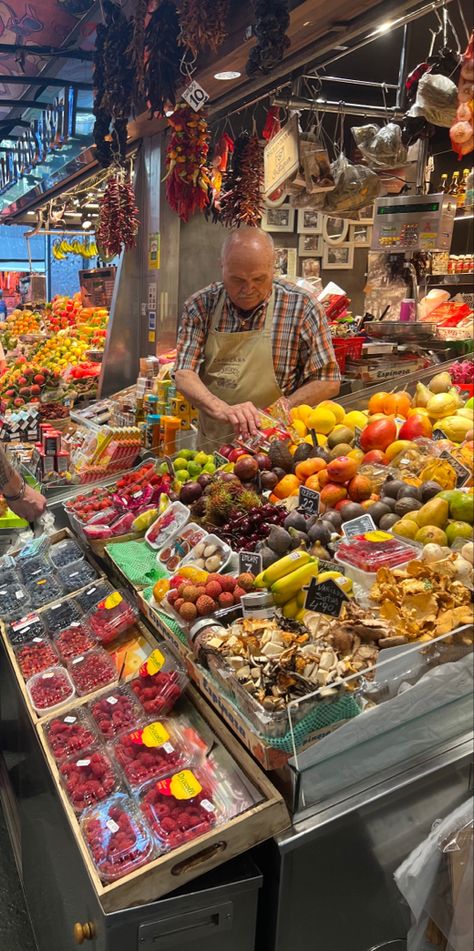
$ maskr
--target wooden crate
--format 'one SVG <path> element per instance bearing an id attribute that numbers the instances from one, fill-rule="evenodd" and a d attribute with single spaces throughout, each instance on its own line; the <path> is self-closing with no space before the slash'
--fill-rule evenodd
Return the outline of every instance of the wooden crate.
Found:
<path id="1" fill-rule="evenodd" d="M 260 801 L 244 813 L 215 828 L 203 836 L 159 857 L 147 865 L 110 884 L 102 884 L 80 831 L 76 815 L 61 784 L 57 765 L 49 750 L 44 729 L 46 724 L 55 714 L 37 723 L 37 730 L 47 763 L 90 879 L 105 912 L 113 912 L 131 906 L 153 901 L 287 828 L 291 822 L 282 798 L 269 780 L 252 760 L 214 712 L 194 688 L 188 688 L 188 698 L 204 722 L 225 748 L 248 780 L 257 791 Z M 70 707 L 79 705 L 77 699 L 74 703 L 70 702 Z M 91 698 L 83 697 L 79 702 L 83 703 Z"/>

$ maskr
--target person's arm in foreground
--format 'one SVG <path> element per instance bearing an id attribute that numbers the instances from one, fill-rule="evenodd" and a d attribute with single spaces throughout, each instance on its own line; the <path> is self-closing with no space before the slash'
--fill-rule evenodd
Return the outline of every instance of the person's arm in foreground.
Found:
<path id="1" fill-rule="evenodd" d="M 41 494 L 27 485 L 21 476 L 10 464 L 3 449 L 0 446 L 0 492 L 8 503 L 10 509 L 18 516 L 29 522 L 34 522 L 44 511 L 46 507 L 46 500 Z"/>

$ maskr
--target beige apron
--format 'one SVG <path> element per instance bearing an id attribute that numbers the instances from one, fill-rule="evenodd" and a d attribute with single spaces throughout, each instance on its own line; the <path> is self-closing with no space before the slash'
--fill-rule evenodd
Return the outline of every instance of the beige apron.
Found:
<path id="1" fill-rule="evenodd" d="M 205 348 L 203 368 L 200 375 L 203 382 L 212 394 L 230 405 L 250 401 L 257 407 L 262 409 L 270 405 L 282 396 L 282 392 L 276 380 L 273 361 L 272 338 L 272 327 L 274 311 L 275 292 L 274 289 L 268 303 L 263 331 L 221 332 L 216 330 L 223 311 L 225 293 L 224 289 L 220 295 L 212 315 Z M 233 428 L 201 411 L 200 415 L 199 436 L 205 449 L 213 449 L 233 439 L 235 434 Z"/>

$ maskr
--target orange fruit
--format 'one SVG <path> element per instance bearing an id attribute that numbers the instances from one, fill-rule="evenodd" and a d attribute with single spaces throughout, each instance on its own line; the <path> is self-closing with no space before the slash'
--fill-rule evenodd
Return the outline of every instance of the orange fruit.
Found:
<path id="1" fill-rule="evenodd" d="M 380 413 L 384 413 L 384 400 L 391 395 L 384 391 L 374 394 L 370 399 L 368 405 L 369 415 Z"/>
<path id="2" fill-rule="evenodd" d="M 313 474 L 306 479 L 305 484 L 306 487 L 313 490 L 318 491 L 320 490 L 320 485 L 319 478 L 318 474 Z"/>

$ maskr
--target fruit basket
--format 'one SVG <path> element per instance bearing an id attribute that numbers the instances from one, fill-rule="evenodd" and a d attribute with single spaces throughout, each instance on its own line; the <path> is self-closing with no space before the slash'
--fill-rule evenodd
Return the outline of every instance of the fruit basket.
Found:
<path id="1" fill-rule="evenodd" d="M 87 616 L 89 625 L 100 643 L 105 645 L 110 643 L 126 632 L 136 622 L 138 611 L 122 593 L 115 590 L 103 600 L 98 602 L 90 611 Z"/>
<path id="2" fill-rule="evenodd" d="M 44 636 L 36 636 L 30 641 L 20 646 L 15 648 L 15 653 L 17 662 L 25 681 L 34 675 L 54 666 L 58 663 L 58 654 L 50 639 Z"/>
<path id="3" fill-rule="evenodd" d="M 79 621 L 73 621 L 69 626 L 54 634 L 54 639 L 55 645 L 63 661 L 67 663 L 74 658 L 83 654 L 97 647 L 97 639 L 84 619 Z"/>
<path id="4" fill-rule="evenodd" d="M 46 628 L 40 615 L 33 612 L 9 624 L 7 630 L 7 636 L 11 645 L 15 647 L 29 642 L 36 637 L 41 637 L 47 634 Z"/>

